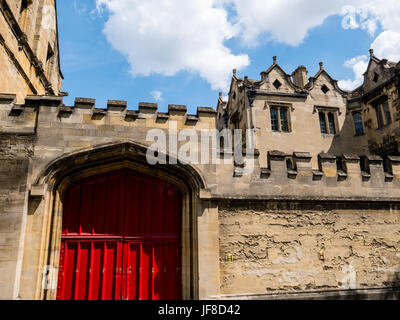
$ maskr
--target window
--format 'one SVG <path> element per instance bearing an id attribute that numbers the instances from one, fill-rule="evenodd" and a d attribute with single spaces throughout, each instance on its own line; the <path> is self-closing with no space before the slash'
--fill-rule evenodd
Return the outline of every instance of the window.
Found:
<path id="1" fill-rule="evenodd" d="M 327 134 L 327 129 L 326 124 L 325 113 L 320 111 L 319 114 L 320 125 L 320 129 L 322 134 Z"/>
<path id="2" fill-rule="evenodd" d="M 375 71 L 373 79 L 374 82 L 378 82 L 379 78 L 379 76 Z"/>
<path id="3" fill-rule="evenodd" d="M 285 108 L 280 108 L 281 127 L 281 131 L 288 132 L 289 130 L 288 120 L 287 109 Z"/>
<path id="4" fill-rule="evenodd" d="M 391 115 L 390 113 L 388 101 L 387 100 L 381 105 L 383 106 L 383 110 L 385 117 L 386 124 L 390 124 L 391 122 Z"/>
<path id="5" fill-rule="evenodd" d="M 379 128 L 383 126 L 383 119 L 380 107 L 379 105 L 375 105 L 374 107 L 376 115 L 378 127 Z"/>
<path id="6" fill-rule="evenodd" d="M 362 118 L 361 112 L 359 111 L 353 113 L 353 118 L 355 130 L 355 134 L 358 135 L 363 135 L 364 133 Z"/>
<path id="7" fill-rule="evenodd" d="M 286 158 L 286 166 L 288 170 L 294 170 L 294 167 L 292 159 L 288 158 L 287 160 Z"/>
<path id="8" fill-rule="evenodd" d="M 270 108 L 271 122 L 271 127 L 272 131 L 277 131 L 288 132 L 290 131 L 289 126 L 289 120 L 288 109 L 287 107 L 279 106 L 275 107 L 275 106 Z"/>
<path id="9" fill-rule="evenodd" d="M 329 134 L 333 135 L 337 134 L 338 129 L 337 122 L 337 111 L 332 109 L 336 109 L 334 108 L 322 108 L 318 110 L 321 134 Z"/>
<path id="10" fill-rule="evenodd" d="M 282 85 L 280 81 L 279 80 L 275 80 L 273 84 L 276 89 L 279 89 L 281 86 Z"/>
<path id="11" fill-rule="evenodd" d="M 378 128 L 380 128 L 384 126 L 385 125 L 391 124 L 392 121 L 391 116 L 390 110 L 387 98 L 384 98 L 377 102 L 373 103 L 373 107 L 375 111 L 377 124 Z"/>
<path id="12" fill-rule="evenodd" d="M 327 94 L 330 90 L 325 84 L 321 87 L 321 91 L 322 90 L 324 94 Z"/>
<path id="13" fill-rule="evenodd" d="M 328 118 L 330 134 L 336 134 L 336 128 L 335 121 L 333 113 L 328 113 Z"/>
<path id="14" fill-rule="evenodd" d="M 271 128 L 273 131 L 277 131 L 279 130 L 278 125 L 278 115 L 277 110 L 276 108 L 272 108 L 270 109 L 271 117 Z"/>

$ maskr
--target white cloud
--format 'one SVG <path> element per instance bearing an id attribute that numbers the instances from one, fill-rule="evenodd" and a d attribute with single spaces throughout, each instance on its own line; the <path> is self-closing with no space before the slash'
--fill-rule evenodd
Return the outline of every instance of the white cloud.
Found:
<path id="1" fill-rule="evenodd" d="M 241 29 L 241 36 L 247 44 L 256 44 L 260 37 L 264 35 L 268 39 L 291 45 L 299 45 L 306 37 L 310 29 L 322 24 L 328 16 L 339 13 L 345 4 L 349 2 L 345 0 L 326 1 L 314 0 L 226 0 L 225 2 L 234 4 L 237 15 L 237 22 Z"/>
<path id="2" fill-rule="evenodd" d="M 353 71 L 355 76 L 355 80 L 342 80 L 338 82 L 338 84 L 341 89 L 348 90 L 352 90 L 359 86 L 363 83 L 364 78 L 363 75 L 365 72 L 368 65 L 368 58 L 366 55 L 362 55 L 351 59 L 345 62 L 344 66 L 351 68 Z"/>
<path id="3" fill-rule="evenodd" d="M 348 28 L 360 28 L 367 31 L 372 36 L 374 36 L 379 25 L 385 30 L 377 36 L 371 45 L 374 50 L 374 54 L 380 58 L 385 58 L 394 61 L 400 60 L 400 6 L 398 0 L 367 0 L 362 2 L 354 1 L 353 6 L 348 6 L 341 12 L 344 17 L 343 22 L 350 21 Z M 345 65 L 353 69 L 355 76 L 355 80 L 343 80 L 338 83 L 343 89 L 353 89 L 362 83 L 363 79 L 362 74 L 366 71 L 368 60 L 362 56 L 348 60 Z"/>
<path id="4" fill-rule="evenodd" d="M 374 41 L 371 46 L 374 50 L 374 54 L 378 57 L 385 58 L 392 61 L 400 61 L 400 33 L 392 30 L 388 30 L 381 33 Z"/>
<path id="5" fill-rule="evenodd" d="M 233 68 L 242 69 L 250 63 L 247 55 L 234 55 L 223 43 L 237 34 L 237 30 L 227 19 L 227 13 L 222 7 L 213 7 L 213 0 L 193 0 L 189 1 L 175 0 L 97 0 L 98 8 L 107 9 L 110 15 L 104 29 L 107 38 L 114 48 L 126 55 L 131 67 L 131 72 L 134 76 L 141 75 L 147 76 L 154 73 L 170 76 L 185 70 L 199 73 L 201 77 L 209 82 L 213 89 L 228 89 L 229 78 Z"/>
<path id="6" fill-rule="evenodd" d="M 377 54 L 398 60 L 400 25 L 400 6 L 396 0 L 239 0 L 96 0 L 98 10 L 106 10 L 108 14 L 104 29 L 105 35 L 114 48 L 126 55 L 133 76 L 143 75 L 147 76 L 155 73 L 170 77 L 181 71 L 189 71 L 197 73 L 211 84 L 213 89 L 227 91 L 232 68 L 241 70 L 249 64 L 249 57 L 245 54 L 233 54 L 226 44 L 226 40 L 234 38 L 239 39 L 248 46 L 256 45 L 263 41 L 271 40 L 294 46 L 301 44 L 312 29 L 322 24 L 328 16 L 337 15 L 343 16 L 342 26 L 346 29 L 363 29 L 373 38 L 379 26 L 383 31 L 372 44 Z M 356 58 L 353 65 L 346 64 L 355 71 L 355 79 L 340 82 L 348 88 L 360 83 L 359 68 L 364 64 Z"/>
<path id="7" fill-rule="evenodd" d="M 158 102 L 163 101 L 162 92 L 157 90 L 155 90 L 151 92 L 151 96 L 152 96 L 154 100 Z"/>

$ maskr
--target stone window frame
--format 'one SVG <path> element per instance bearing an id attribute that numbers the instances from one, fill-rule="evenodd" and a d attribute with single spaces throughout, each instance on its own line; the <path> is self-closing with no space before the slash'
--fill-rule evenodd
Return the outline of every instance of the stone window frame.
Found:
<path id="1" fill-rule="evenodd" d="M 292 131 L 291 112 L 294 111 L 293 105 L 289 103 L 275 102 L 266 102 L 266 106 L 270 111 L 269 116 L 271 132 L 289 133 L 293 132 Z M 281 115 L 281 108 L 285 108 L 287 116 L 287 126 L 288 130 L 283 132 L 282 128 Z M 272 127 L 271 109 L 276 109 L 277 111 L 277 120 L 278 130 L 273 130 Z"/>
<path id="2" fill-rule="evenodd" d="M 315 106 L 314 106 L 314 110 L 313 113 L 317 113 L 318 114 L 318 118 L 320 130 L 321 135 L 327 135 L 334 136 L 339 134 L 339 129 L 338 116 L 342 114 L 342 113 L 338 107 Z M 324 114 L 326 134 L 325 132 L 324 134 L 321 129 L 320 114 Z M 331 132 L 331 128 L 329 118 L 329 114 L 333 114 L 334 126 L 334 133 Z"/>

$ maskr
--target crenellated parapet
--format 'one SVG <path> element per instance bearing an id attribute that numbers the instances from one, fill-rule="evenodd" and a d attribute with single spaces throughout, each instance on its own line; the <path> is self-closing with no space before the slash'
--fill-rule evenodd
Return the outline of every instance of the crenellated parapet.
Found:
<path id="1" fill-rule="evenodd" d="M 36 118 L 40 113 L 40 118 L 47 121 L 89 124 L 99 125 L 106 124 L 125 126 L 129 126 L 164 127 L 170 121 L 176 121 L 178 124 L 178 128 L 210 129 L 215 128 L 216 112 L 213 108 L 203 107 L 197 107 L 197 114 L 189 114 L 185 105 L 168 104 L 168 112 L 159 112 L 157 103 L 139 102 L 137 110 L 131 110 L 128 106 L 127 101 L 117 100 L 108 100 L 106 109 L 97 107 L 95 99 L 79 97 L 75 99 L 73 106 L 66 106 L 63 102 L 63 97 L 59 96 L 45 96 L 31 95 L 26 97 L 24 104 L 16 104 L 16 95 L 0 94 L 0 131 L 5 132 L 20 133 L 35 132 L 34 128 L 37 124 Z"/>
<path id="2" fill-rule="evenodd" d="M 358 179 L 361 181 L 369 181 L 376 185 L 383 185 L 384 182 L 388 183 L 396 180 L 400 180 L 400 157 L 396 156 L 390 156 L 385 159 L 385 167 L 384 160 L 380 156 L 372 155 L 365 155 L 361 156 L 350 154 L 335 155 L 321 152 L 318 156 L 318 169 L 312 168 L 312 157 L 310 153 L 306 152 L 296 152 L 289 154 L 275 150 L 268 152 L 269 166 L 266 170 L 273 176 L 284 176 L 288 175 L 292 179 L 302 179 L 307 178 L 314 181 L 319 180 L 334 180 L 341 181 Z"/>
<path id="3" fill-rule="evenodd" d="M 294 152 L 289 154 L 278 150 L 272 150 L 267 153 L 268 167 L 259 167 L 261 156 L 255 157 L 251 164 L 248 160 L 242 169 L 243 173 L 250 170 L 251 165 L 254 169 L 250 174 L 237 176 L 233 164 L 230 170 L 232 178 L 227 181 L 228 168 L 224 167 L 217 168 L 217 176 L 221 177 L 218 186 L 219 197 L 235 198 L 236 197 L 250 199 L 280 199 L 327 200 L 331 199 L 340 200 L 364 200 L 369 199 L 375 201 L 398 200 L 400 196 L 400 156 L 390 156 L 384 159 L 375 155 L 361 155 L 347 154 L 335 155 L 321 152 L 318 156 L 318 168 L 313 167 L 313 158 L 310 152 Z"/>

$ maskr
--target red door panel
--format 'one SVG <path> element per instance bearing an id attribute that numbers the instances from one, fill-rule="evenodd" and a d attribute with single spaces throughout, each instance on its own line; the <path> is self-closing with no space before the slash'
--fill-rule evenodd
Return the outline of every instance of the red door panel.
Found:
<path id="1" fill-rule="evenodd" d="M 180 248 L 181 216 L 181 199 L 179 191 L 172 185 L 158 179 L 128 170 L 121 170 L 85 179 L 70 186 L 66 192 L 64 199 L 63 227 L 60 257 L 60 268 L 58 280 L 57 299 L 69 300 L 74 299 L 106 300 L 133 299 L 147 300 L 156 299 L 181 299 L 181 274 L 180 270 L 181 260 Z"/>
<path id="2" fill-rule="evenodd" d="M 118 241 L 87 241 L 71 240 L 69 241 L 63 241 L 62 246 L 66 252 L 61 252 L 63 264 L 60 263 L 60 272 L 57 296 L 57 299 L 66 300 L 112 300 L 121 298 L 122 264 L 122 243 Z"/>
<path id="3" fill-rule="evenodd" d="M 165 260 L 166 276 L 167 274 L 165 285 L 164 287 L 166 291 L 165 296 L 172 300 L 177 300 L 181 298 L 181 281 L 180 283 L 181 276 L 181 267 L 179 243 L 178 241 L 170 241 L 165 243 Z"/>

